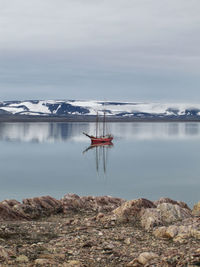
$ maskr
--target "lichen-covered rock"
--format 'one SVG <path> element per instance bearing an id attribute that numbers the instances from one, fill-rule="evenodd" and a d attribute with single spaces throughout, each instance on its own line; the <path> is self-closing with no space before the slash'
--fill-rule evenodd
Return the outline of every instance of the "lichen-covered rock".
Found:
<path id="1" fill-rule="evenodd" d="M 158 203 L 156 208 L 147 209 L 143 209 L 140 213 L 141 216 L 140 219 L 142 227 L 146 229 L 146 230 L 150 230 L 157 226 L 159 226 L 173 223 L 179 221 L 181 221 L 187 218 L 191 218 L 192 216 L 191 210 L 186 206 L 183 204 L 180 205 L 176 204 L 178 202 L 168 199 L 160 199 L 162 200 Z M 166 200 L 168 202 L 163 202 Z"/>
<path id="2" fill-rule="evenodd" d="M 199 202 L 195 204 L 192 211 L 193 215 L 198 216 L 200 216 L 200 200 Z"/>
<path id="3" fill-rule="evenodd" d="M 148 209 L 143 209 L 140 214 L 141 217 L 140 220 L 142 227 L 146 230 L 150 230 L 157 226 L 162 225 L 163 223 L 161 216 L 161 214 L 159 210 L 155 208 L 146 208 Z"/>
<path id="4" fill-rule="evenodd" d="M 186 208 L 182 208 L 182 207 L 176 204 L 167 203 L 157 204 L 157 208 L 160 212 L 162 220 L 165 223 L 172 223 L 177 221 L 182 220 L 186 218 L 192 217 L 192 215 L 191 210 Z"/>
<path id="5" fill-rule="evenodd" d="M 114 210 L 113 209 L 113 213 L 115 216 L 117 221 L 124 222 L 134 221 L 138 219 L 140 216 L 140 212 L 142 209 L 151 208 L 155 208 L 155 205 L 150 201 L 146 199 L 140 198 L 142 199 L 139 199 L 127 201 L 121 205 L 121 206 Z"/>

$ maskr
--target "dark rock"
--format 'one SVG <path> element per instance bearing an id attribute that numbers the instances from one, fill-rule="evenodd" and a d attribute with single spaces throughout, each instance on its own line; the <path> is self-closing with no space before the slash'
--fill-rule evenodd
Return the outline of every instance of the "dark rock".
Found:
<path id="1" fill-rule="evenodd" d="M 37 197 L 23 200 L 23 205 L 21 206 L 24 212 L 30 216 L 32 218 L 36 218 L 42 216 L 49 216 L 63 211 L 63 208 L 61 202 L 58 200 L 49 196 L 44 196 L 40 197 Z"/>
<path id="2" fill-rule="evenodd" d="M 11 206 L 6 202 L 0 202 L 0 219 L 1 221 L 8 220 L 25 220 L 29 219 L 29 215 L 28 217 L 23 211 L 14 209 L 12 206 Z"/>

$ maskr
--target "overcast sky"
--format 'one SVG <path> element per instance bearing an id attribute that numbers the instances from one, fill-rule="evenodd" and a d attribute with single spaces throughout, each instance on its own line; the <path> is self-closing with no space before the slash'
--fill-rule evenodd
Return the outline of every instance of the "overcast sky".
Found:
<path id="1" fill-rule="evenodd" d="M 31 99 L 85 99 L 176 102 L 199 102 L 200 96 L 200 0 L 195 0 L 0 0 L 0 100 Z"/>

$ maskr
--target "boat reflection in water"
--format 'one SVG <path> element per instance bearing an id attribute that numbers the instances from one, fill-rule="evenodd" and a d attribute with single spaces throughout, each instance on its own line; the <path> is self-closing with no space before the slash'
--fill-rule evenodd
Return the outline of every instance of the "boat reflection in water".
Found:
<path id="1" fill-rule="evenodd" d="M 99 174 L 101 170 L 101 166 L 103 169 L 103 173 L 106 174 L 107 165 L 108 159 L 108 149 L 112 148 L 113 147 L 113 143 L 111 142 L 103 142 L 105 143 L 92 144 L 87 148 L 83 151 L 83 154 L 89 151 L 90 150 L 95 150 L 96 170 L 98 174 Z"/>

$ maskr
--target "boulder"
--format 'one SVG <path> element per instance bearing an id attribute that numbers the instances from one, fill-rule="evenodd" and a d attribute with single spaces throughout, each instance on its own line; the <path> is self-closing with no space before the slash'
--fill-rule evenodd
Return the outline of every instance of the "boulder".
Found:
<path id="1" fill-rule="evenodd" d="M 199 202 L 195 204 L 192 211 L 193 215 L 198 216 L 200 216 L 200 200 Z"/>
<path id="2" fill-rule="evenodd" d="M 188 219 L 190 220 L 186 219 L 181 222 L 178 222 L 175 224 L 168 226 L 157 227 L 153 232 L 154 236 L 158 237 L 159 238 L 164 238 L 173 239 L 174 242 L 177 242 L 184 243 L 187 238 L 193 238 L 197 240 L 200 240 L 200 220 L 193 218 Z"/>
<path id="3" fill-rule="evenodd" d="M 50 216 L 50 215 L 59 213 L 63 211 L 63 209 L 61 201 L 57 200 L 56 199 L 49 196 L 41 196 L 43 197 L 38 197 L 27 199 L 25 199 L 22 201 L 23 205 L 21 205 L 21 207 L 25 214 L 27 214 L 32 218 L 37 218 L 41 216 Z"/>
<path id="4" fill-rule="evenodd" d="M 163 197 L 156 201 L 154 201 L 154 203 L 157 207 L 159 204 L 165 203 L 169 203 L 180 206 L 180 207 L 185 208 L 189 210 L 190 210 L 190 209 L 186 203 L 181 201 L 176 201 L 169 198 L 165 198 Z"/>
<path id="5" fill-rule="evenodd" d="M 161 204 L 159 201 L 159 205 L 157 202 L 157 207 L 155 208 L 151 208 L 143 209 L 140 213 L 140 220 L 142 227 L 146 229 L 147 230 L 152 230 L 154 227 L 169 224 L 187 219 L 188 218 L 192 218 L 192 213 L 190 209 L 186 206 L 181 204 L 181 205 L 176 204 L 176 201 L 162 202 L 161 200 Z"/>
<path id="6" fill-rule="evenodd" d="M 5 202 L 0 202 L 0 221 L 9 220 L 25 220 L 29 219 L 29 216 L 25 214 L 22 210 L 18 210 L 14 209 L 14 207 L 9 205 L 8 203 L 4 201 Z"/>
<path id="7" fill-rule="evenodd" d="M 153 233 L 154 235 L 155 236 L 159 238 L 163 238 L 172 239 L 178 234 L 179 230 L 180 229 L 176 226 L 173 225 L 169 227 L 161 226 L 163 227 L 157 227 L 159 228 L 155 229 Z"/>
<path id="8" fill-rule="evenodd" d="M 192 214 L 190 209 L 181 207 L 180 205 L 168 203 L 162 203 L 157 205 L 157 208 L 159 211 L 160 212 L 163 223 L 172 223 L 178 221 L 180 221 L 184 219 L 192 217 Z"/>
<path id="9" fill-rule="evenodd" d="M 163 223 L 160 211 L 158 209 L 154 208 L 148 208 L 143 210 L 142 210 L 140 214 L 141 216 L 140 221 L 143 228 L 148 231 L 149 230 L 153 229 L 155 227 L 163 224 Z"/>
<path id="10" fill-rule="evenodd" d="M 140 215 L 140 212 L 144 209 L 151 208 L 155 208 L 155 205 L 150 201 L 146 199 L 140 198 L 142 199 L 139 199 L 127 201 L 124 203 L 119 207 L 114 210 L 113 211 L 113 215 L 115 215 L 117 221 L 123 222 L 127 222 L 131 221 L 133 222 L 139 219 Z"/>

